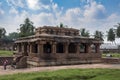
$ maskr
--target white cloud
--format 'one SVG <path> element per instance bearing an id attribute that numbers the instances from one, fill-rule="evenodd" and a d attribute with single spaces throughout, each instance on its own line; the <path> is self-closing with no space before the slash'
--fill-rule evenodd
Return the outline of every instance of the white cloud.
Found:
<path id="1" fill-rule="evenodd" d="M 0 11 L 0 15 L 4 14 L 4 12 L 1 8 Z"/>
<path id="2" fill-rule="evenodd" d="M 86 2 L 91 4 L 91 3 L 95 1 L 96 0 L 86 0 Z"/>
<path id="3" fill-rule="evenodd" d="M 85 7 L 84 16 L 85 18 L 94 19 L 101 19 L 105 18 L 105 14 L 106 16 L 105 11 L 105 7 L 101 4 L 99 4 L 92 0 L 93 1 L 88 1 L 89 5 L 88 3 Z"/>
<path id="4" fill-rule="evenodd" d="M 14 7 L 12 6 L 17 7 L 21 7 L 21 8 L 25 7 L 25 3 L 24 5 L 25 1 L 26 0 L 6 0 L 9 6 Z"/>
<path id="5" fill-rule="evenodd" d="M 15 24 L 19 24 L 18 25 L 24 22 L 25 18 L 29 17 L 31 15 L 29 13 L 24 10 L 25 11 L 23 11 L 19 14 L 15 16 L 13 20 L 17 23 Z"/>
<path id="6" fill-rule="evenodd" d="M 80 8 L 71 8 L 73 9 L 68 9 L 66 12 L 66 16 L 72 16 L 70 17 L 78 16 L 82 13 L 81 12 Z"/>
<path id="7" fill-rule="evenodd" d="M 43 12 L 37 15 L 36 13 L 36 15 L 32 15 L 31 19 L 35 24 L 35 25 L 39 26 L 40 25 L 56 25 L 60 23 L 60 22 L 64 22 L 62 23 L 69 26 L 69 27 L 73 26 L 72 27 L 79 29 L 84 27 L 85 28 L 89 30 L 90 30 L 91 33 L 95 32 L 93 31 L 100 29 L 98 30 L 104 31 L 108 29 L 108 21 L 105 21 L 106 18 L 102 19 L 91 20 L 95 18 L 96 17 L 92 17 L 86 18 L 88 17 L 84 17 L 84 13 L 87 8 L 84 10 L 80 8 L 76 7 L 77 8 L 72 8 L 65 11 L 67 12 L 63 13 L 61 8 L 60 7 L 59 8 L 57 4 L 52 2 L 52 7 L 51 5 L 52 10 L 53 11 L 48 13 L 44 12 Z M 105 11 L 103 10 L 105 9 L 103 5 L 95 3 L 94 2 L 94 6 L 92 2 L 92 5 L 90 6 L 93 6 L 97 7 L 95 6 L 99 7 L 94 10 L 98 11 L 101 10 Z M 105 24 L 105 25 L 103 24 L 104 22 Z M 92 19 L 88 19 L 90 18 L 91 18 Z M 102 29 L 105 28 L 104 30 Z M 92 10 L 91 8 L 90 10 Z M 112 25 L 111 23 L 110 25 Z"/>
<path id="8" fill-rule="evenodd" d="M 26 11 L 22 11 L 21 14 L 17 14 L 13 16 L 5 16 L 8 17 L 3 20 L 0 20 L 1 24 L 0 22 L 0 26 L 4 27 L 6 29 L 7 33 L 14 32 L 18 31 L 16 30 L 20 28 L 20 24 L 24 23 L 25 18 L 29 16 L 29 15 Z"/>
<path id="9" fill-rule="evenodd" d="M 111 14 L 107 19 L 108 20 L 114 20 L 120 17 L 119 16 L 119 15 L 115 13 Z"/>
<path id="10" fill-rule="evenodd" d="M 4 10 L 1 8 L 1 4 L 2 4 L 0 1 L 0 15 L 4 14 Z"/>
<path id="11" fill-rule="evenodd" d="M 29 8 L 34 10 L 43 9 L 49 9 L 49 5 L 47 5 L 43 4 L 41 0 L 27 0 L 27 4 Z"/>
<path id="12" fill-rule="evenodd" d="M 37 26 L 50 25 L 54 25 L 56 21 L 55 20 L 53 14 L 49 13 L 45 13 L 43 12 L 37 15 L 33 15 L 31 16 L 31 20 L 34 21 L 35 25 Z"/>
<path id="13" fill-rule="evenodd" d="M 38 0 L 27 0 L 28 7 L 32 9 L 39 9 L 40 8 L 38 2 L 40 1 Z"/>
<path id="14" fill-rule="evenodd" d="M 79 20 L 80 16 L 82 12 L 81 12 L 80 8 L 71 8 L 73 9 L 68 9 L 64 15 L 62 17 L 61 15 L 60 22 L 62 22 L 68 25 L 75 26 Z"/>
<path id="15" fill-rule="evenodd" d="M 29 17 L 32 22 L 33 20 L 34 25 L 37 27 L 45 25 L 50 25 L 54 26 L 59 25 L 60 21 L 61 22 L 65 25 L 68 25 L 68 27 L 71 27 L 79 29 L 81 28 L 85 28 L 91 32 L 89 33 L 94 33 L 95 30 L 99 30 L 105 32 L 110 28 L 114 26 L 113 25 L 117 24 L 120 19 L 120 15 L 115 13 L 110 14 L 112 15 L 107 15 L 106 17 L 106 11 L 105 6 L 99 3 L 98 3 L 94 0 L 83 0 L 81 1 L 85 3 L 84 5 L 81 9 L 81 7 L 70 8 L 66 10 L 62 7 L 58 7 L 60 6 L 52 0 L 47 0 L 51 2 L 46 2 L 46 0 L 26 0 L 24 4 L 23 5 L 21 4 L 25 1 L 24 0 L 19 0 L 22 1 L 17 3 L 18 0 L 8 0 L 11 5 L 10 11 L 8 12 L 12 13 L 2 22 L 1 22 L 0 26 L 1 25 L 5 26 L 9 33 L 10 32 L 16 31 L 16 29 L 20 27 L 18 26 L 24 21 L 26 17 Z M 24 11 L 21 12 L 20 14 L 16 9 L 19 9 L 16 7 L 25 7 Z M 33 13 L 29 12 L 27 12 L 28 9 L 33 10 L 34 10 Z M 34 14 L 34 11 L 35 13 L 37 9 L 38 11 L 38 12 Z M 16 14 L 17 15 L 12 15 L 11 17 L 11 14 Z M 0 10 L 0 14 L 1 12 L 3 10 Z M 4 14 L 4 10 L 2 13 Z M 20 5 L 17 4 L 19 3 Z M 41 11 L 42 10 L 44 11 Z"/>
<path id="16" fill-rule="evenodd" d="M 10 14 L 18 14 L 18 12 L 13 6 L 9 11 Z"/>

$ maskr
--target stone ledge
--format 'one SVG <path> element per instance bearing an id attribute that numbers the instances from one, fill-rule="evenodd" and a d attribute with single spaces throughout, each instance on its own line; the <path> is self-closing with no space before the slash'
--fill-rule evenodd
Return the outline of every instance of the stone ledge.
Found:
<path id="1" fill-rule="evenodd" d="M 84 60 L 80 61 L 74 60 L 76 61 L 42 61 L 38 62 L 32 61 L 27 61 L 27 64 L 30 66 L 36 66 L 34 67 L 43 66 L 49 66 L 62 65 L 66 65 L 79 64 L 86 64 L 97 63 L 101 63 L 101 60 L 92 60 L 88 61 Z"/>

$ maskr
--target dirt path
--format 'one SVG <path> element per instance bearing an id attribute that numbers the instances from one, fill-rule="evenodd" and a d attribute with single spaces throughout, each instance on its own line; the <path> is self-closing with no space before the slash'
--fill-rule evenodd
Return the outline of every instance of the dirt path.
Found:
<path id="1" fill-rule="evenodd" d="M 47 71 L 56 70 L 63 69 L 76 68 L 103 68 L 116 69 L 120 69 L 120 64 L 84 64 L 80 65 L 69 65 L 65 66 L 67 65 L 63 66 L 56 66 L 42 67 L 29 68 L 23 69 L 10 69 L 10 66 L 8 66 L 7 70 L 3 70 L 3 66 L 0 66 L 0 75 L 5 75 L 9 74 L 22 73 L 30 72 L 41 71 Z"/>

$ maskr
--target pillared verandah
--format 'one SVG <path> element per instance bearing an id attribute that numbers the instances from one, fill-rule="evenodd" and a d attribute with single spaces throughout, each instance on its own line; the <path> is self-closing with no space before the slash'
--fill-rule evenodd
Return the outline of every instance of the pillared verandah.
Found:
<path id="1" fill-rule="evenodd" d="M 100 46 L 102 42 L 101 40 L 90 38 L 85 37 L 81 37 L 79 34 L 79 30 L 71 28 L 64 28 L 48 26 L 44 26 L 36 29 L 36 31 L 35 35 L 18 39 L 15 42 L 16 49 L 15 56 L 16 60 L 16 64 L 18 67 L 19 68 L 30 66 L 44 66 L 55 65 L 72 64 L 89 63 L 96 63 L 101 62 L 101 59 Z"/>

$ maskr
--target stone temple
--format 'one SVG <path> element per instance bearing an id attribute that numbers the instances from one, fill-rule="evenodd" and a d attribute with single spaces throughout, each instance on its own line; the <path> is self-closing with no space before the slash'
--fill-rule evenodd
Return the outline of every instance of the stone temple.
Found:
<path id="1" fill-rule="evenodd" d="M 36 35 L 20 38 L 15 41 L 16 50 L 15 53 L 15 57 L 14 57 L 16 62 L 16 66 L 19 68 L 35 66 L 44 66 L 61 65 L 66 65 L 88 63 L 97 63 L 101 62 L 101 57 L 100 46 L 103 42 L 100 40 L 92 38 L 82 37 L 79 35 L 79 31 L 78 29 L 68 28 L 64 28 L 48 26 L 44 26 L 36 29 L 35 34 Z"/>

